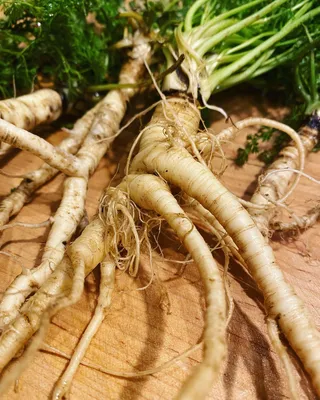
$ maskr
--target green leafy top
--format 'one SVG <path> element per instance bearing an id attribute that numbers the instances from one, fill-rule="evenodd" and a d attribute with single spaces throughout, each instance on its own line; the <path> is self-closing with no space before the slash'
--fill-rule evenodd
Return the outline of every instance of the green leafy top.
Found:
<path id="1" fill-rule="evenodd" d="M 0 22 L 0 66 L 1 70 L 0 81 L 0 92 L 3 97 L 11 96 L 16 89 L 18 93 L 28 92 L 34 84 L 41 84 L 41 79 L 54 83 L 55 87 L 67 87 L 72 98 L 77 96 L 88 83 L 96 83 L 103 82 L 109 72 L 116 62 L 115 54 L 109 51 L 108 46 L 121 38 L 125 20 L 116 18 L 120 4 L 120 0 L 113 0 L 106 2 L 102 0 L 33 0 L 28 1 L 18 0 L 0 0 L 0 8 L 5 13 Z M 88 16 L 92 18 L 93 23 L 89 23 Z"/>
<path id="2" fill-rule="evenodd" d="M 184 23 L 180 25 L 176 31 L 177 52 L 186 54 L 185 71 L 189 78 L 191 92 L 196 96 L 199 89 L 204 99 L 208 99 L 211 94 L 263 74 L 279 65 L 297 58 L 312 41 L 320 39 L 320 26 L 319 22 L 320 8 L 315 0 L 276 0 L 272 1 L 256 0 L 248 2 L 241 0 L 224 2 L 205 0 L 197 0 L 187 13 Z M 307 35 L 303 25 L 307 23 L 309 34 Z"/>

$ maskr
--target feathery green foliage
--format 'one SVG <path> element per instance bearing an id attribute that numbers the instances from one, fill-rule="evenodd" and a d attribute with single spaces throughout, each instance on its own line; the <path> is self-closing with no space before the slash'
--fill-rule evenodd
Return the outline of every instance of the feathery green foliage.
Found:
<path id="1" fill-rule="evenodd" d="M 0 0 L 0 7 L 6 15 L 0 21 L 0 66 L 1 70 L 0 81 L 1 96 L 6 97 L 11 96 L 16 88 L 19 93 L 28 92 L 41 78 L 55 83 L 55 87 L 67 87 L 71 96 L 77 96 L 88 83 L 99 83 L 104 81 L 108 73 L 116 63 L 115 53 L 110 51 L 108 46 L 121 38 L 125 20 L 116 18 L 121 1 L 116 0 L 106 1 L 100 0 L 32 0 L 28 1 L 18 0 Z M 95 25 L 88 23 L 86 19 L 89 13 L 95 13 L 97 21 L 105 26 L 98 33 Z"/>

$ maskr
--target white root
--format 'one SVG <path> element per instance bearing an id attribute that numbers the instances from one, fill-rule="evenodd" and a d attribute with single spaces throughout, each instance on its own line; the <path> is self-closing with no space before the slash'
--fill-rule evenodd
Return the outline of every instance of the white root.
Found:
<path id="1" fill-rule="evenodd" d="M 101 264 L 100 268 L 101 272 L 100 292 L 99 293 L 98 302 L 93 316 L 90 322 L 80 340 L 74 352 L 66 369 L 55 386 L 52 397 L 53 400 L 62 399 L 69 389 L 73 378 L 79 366 L 92 339 L 98 330 L 105 317 L 106 309 L 111 305 L 111 296 L 114 288 L 115 272 L 115 263 L 108 259 L 108 256 Z"/>
<path id="2" fill-rule="evenodd" d="M 53 223 L 54 220 L 51 216 L 50 218 L 40 223 L 32 223 L 16 222 L 9 224 L 1 226 L 0 227 L 0 232 L 7 229 L 10 229 L 17 226 L 27 228 L 31 228 L 35 229 L 47 226 Z"/>
<path id="3" fill-rule="evenodd" d="M 11 124 L 5 121 L 0 119 L 0 140 L 15 147 L 28 151 L 37 156 L 51 166 L 68 175 L 75 176 L 84 176 L 85 174 L 80 161 L 69 153 L 55 147 L 45 140 L 21 128 L 18 128 Z"/>
<path id="4" fill-rule="evenodd" d="M 0 226 L 6 224 L 11 216 L 15 215 L 22 209 L 23 205 L 29 201 L 33 193 L 43 185 L 52 179 L 60 171 L 44 163 L 40 168 L 34 171 L 27 173 L 20 184 L 12 190 L 10 194 L 1 201 L 0 206 Z M 88 111 L 83 117 L 76 121 L 72 130 L 69 130 L 69 136 L 60 143 L 58 147 L 67 152 L 74 154 L 78 151 L 91 126 L 94 117 L 100 105 L 99 102 L 95 107 Z"/>
<path id="5" fill-rule="evenodd" d="M 25 303 L 16 319 L 5 329 L 0 337 L 0 369 L 2 370 L 23 347 L 40 327 L 44 319 L 58 311 L 63 306 L 69 304 L 80 296 L 82 292 L 75 293 L 74 289 L 81 288 L 83 275 L 91 272 L 96 265 L 103 261 L 105 254 L 105 247 L 104 243 L 105 231 L 105 226 L 99 218 L 96 218 L 85 228 L 81 236 L 73 242 L 63 260 L 59 266 L 36 293 Z M 79 262 L 82 268 L 76 268 L 78 272 L 78 280 L 74 283 L 74 268 L 79 266 Z"/>
<path id="6" fill-rule="evenodd" d="M 296 142 L 292 142 L 282 150 L 276 160 L 270 165 L 262 176 L 259 181 L 263 180 L 258 186 L 250 201 L 259 206 L 267 204 L 271 202 L 277 203 L 284 200 L 295 188 L 293 183 L 288 191 L 288 186 L 292 179 L 294 174 L 293 170 L 300 170 L 296 176 L 301 176 L 301 154 Z M 276 207 L 273 207 L 268 210 L 248 209 L 250 214 L 264 236 L 267 241 L 270 235 L 270 224 L 276 212 Z M 317 128 L 312 128 L 308 126 L 304 126 L 299 132 L 304 151 L 305 158 L 312 150 L 317 142 L 319 132 Z M 280 171 L 275 174 L 272 171 Z M 315 117 L 319 118 L 316 113 Z M 297 182 L 296 178 L 293 182 Z"/>
<path id="7" fill-rule="evenodd" d="M 133 201 L 142 208 L 154 211 L 163 217 L 171 227 L 184 245 L 198 267 L 205 287 L 206 309 L 205 317 L 206 323 L 203 335 L 204 348 L 203 353 L 203 361 L 193 372 L 184 384 L 177 398 L 195 398 L 200 399 L 205 397 L 222 366 L 226 356 L 226 340 L 227 312 L 226 295 L 223 280 L 220 274 L 219 269 L 211 254 L 209 247 L 172 195 L 168 186 L 159 178 L 149 175 L 129 175 L 121 185 L 124 190 L 128 190 Z"/>
<path id="8" fill-rule="evenodd" d="M 299 398 L 297 394 L 297 383 L 293 371 L 292 364 L 289 357 L 285 347 L 280 340 L 278 328 L 276 321 L 273 319 L 267 318 L 267 322 L 268 334 L 272 344 L 284 366 L 288 380 L 288 384 L 290 392 L 290 398 L 293 400 L 298 400 Z"/>
<path id="9" fill-rule="evenodd" d="M 107 139 L 114 136 L 118 129 L 126 110 L 128 100 L 136 93 L 136 89 L 123 89 L 109 92 L 101 102 L 89 132 L 82 146 L 77 155 L 77 160 L 81 165 L 84 172 L 84 178 L 70 177 L 65 180 L 63 198 L 54 218 L 54 222 L 48 237 L 45 250 L 40 265 L 31 272 L 30 276 L 18 276 L 8 288 L 0 304 L 0 326 L 4 326 L 12 321 L 16 316 L 21 305 L 29 294 L 42 285 L 62 259 L 65 251 L 65 246 L 71 238 L 84 213 L 88 179 L 95 170 L 99 162 L 109 147 L 112 140 L 108 141 Z M 140 80 L 144 72 L 143 60 L 150 55 L 150 48 L 148 44 L 141 43 L 134 48 L 131 59 L 121 69 L 119 83 L 134 83 Z"/>
<path id="10" fill-rule="evenodd" d="M 157 123 L 156 129 L 148 129 L 148 134 L 141 137 L 140 151 L 132 162 L 131 172 L 157 173 L 165 180 L 182 189 L 186 194 L 195 199 L 214 215 L 237 246 L 248 268 L 250 273 L 257 283 L 265 298 L 265 306 L 269 317 L 276 320 L 294 350 L 300 358 L 305 368 L 311 376 L 315 388 L 320 395 L 320 335 L 315 325 L 309 315 L 303 303 L 295 293 L 292 287 L 286 282 L 280 269 L 276 264 L 272 250 L 265 240 L 247 212 L 238 201 L 213 175 L 209 170 L 195 160 L 192 155 L 188 153 L 186 149 L 171 145 L 166 139 L 164 132 L 166 128 L 165 120 L 162 128 L 158 126 L 162 120 L 161 109 L 157 108 L 150 124 Z M 188 109 L 186 103 L 177 98 L 174 111 L 184 120 L 182 115 L 186 115 L 186 124 L 189 128 L 194 112 L 193 106 Z M 167 113 L 171 112 L 167 109 Z"/>
<path id="11" fill-rule="evenodd" d="M 42 89 L 33 93 L 15 98 L 0 101 L 0 118 L 18 127 L 29 131 L 40 124 L 49 123 L 57 119 L 60 115 L 62 111 L 62 101 L 60 96 L 56 91 L 49 89 Z M 0 145 L 0 159 L 10 151 L 11 146 L 2 142 Z"/>

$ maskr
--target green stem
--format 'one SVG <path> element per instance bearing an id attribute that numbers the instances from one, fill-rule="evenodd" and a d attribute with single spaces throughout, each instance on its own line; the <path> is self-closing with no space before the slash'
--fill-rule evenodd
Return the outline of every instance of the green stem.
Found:
<path id="1" fill-rule="evenodd" d="M 299 68 L 299 65 L 297 65 L 297 67 L 295 69 L 295 78 L 296 88 L 298 92 L 304 99 L 307 104 L 310 103 L 311 98 L 309 94 L 308 94 L 305 86 L 302 80 L 301 79 Z"/>
<path id="2" fill-rule="evenodd" d="M 255 21 L 260 19 L 263 16 L 267 14 L 276 8 L 284 3 L 289 0 L 275 0 L 270 4 L 266 6 L 257 12 L 242 20 L 230 27 L 225 29 L 219 33 L 209 40 L 205 41 L 199 50 L 198 54 L 202 57 L 216 45 L 222 41 L 227 37 L 237 32 L 251 24 Z"/>
<path id="3" fill-rule="evenodd" d="M 228 66 L 218 71 L 209 78 L 209 83 L 211 92 L 225 79 L 230 76 L 251 61 L 257 57 L 263 52 L 267 50 L 273 46 L 280 40 L 300 25 L 309 19 L 320 13 L 320 7 L 318 7 L 303 16 L 298 19 L 293 19 L 289 22 L 276 34 L 272 37 L 268 39 L 256 48 L 252 50 L 239 60 Z"/>
<path id="4" fill-rule="evenodd" d="M 185 31 L 190 31 L 192 28 L 192 26 L 194 15 L 203 4 L 207 2 L 207 0 L 198 0 L 192 5 L 186 15 L 184 23 Z"/>
<path id="5" fill-rule="evenodd" d="M 251 76 L 273 53 L 273 50 L 269 50 L 269 51 L 265 53 L 253 64 L 243 72 L 232 76 L 226 80 L 224 81 L 223 86 L 225 88 L 233 86 L 245 80 L 249 80 Z"/>
<path id="6" fill-rule="evenodd" d="M 229 50 L 228 49 L 227 55 L 229 55 L 245 48 L 249 46 L 255 42 L 267 36 L 273 35 L 276 33 L 272 31 L 268 31 L 270 32 L 265 32 L 250 39 L 237 46 L 233 47 Z"/>
<path id="7" fill-rule="evenodd" d="M 316 102 L 318 99 L 317 85 L 316 72 L 315 57 L 314 50 L 312 50 L 310 54 L 310 86 L 311 98 L 312 102 Z"/>
<path id="8" fill-rule="evenodd" d="M 203 34 L 207 36 L 206 32 L 213 26 L 214 26 L 219 22 L 228 18 L 234 15 L 236 15 L 247 9 L 252 7 L 264 1 L 265 0 L 255 0 L 246 4 L 233 9 L 226 12 L 215 17 L 214 17 L 204 25 L 196 28 L 195 27 L 196 32 L 197 30 L 196 37 L 199 38 L 203 37 Z M 185 30 L 187 31 L 186 27 Z"/>

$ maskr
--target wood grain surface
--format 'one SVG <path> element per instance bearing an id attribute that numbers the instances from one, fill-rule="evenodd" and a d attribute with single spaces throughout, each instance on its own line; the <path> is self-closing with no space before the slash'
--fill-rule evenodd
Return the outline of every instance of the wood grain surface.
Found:
<path id="1" fill-rule="evenodd" d="M 113 297 L 113 303 L 100 330 L 95 337 L 86 355 L 87 360 L 111 369 L 128 371 L 148 369 L 159 365 L 176 356 L 201 340 L 204 308 L 203 289 L 195 264 L 188 264 L 183 275 L 177 275 L 180 265 L 166 260 L 184 260 L 185 250 L 169 238 L 162 240 L 165 262 L 158 256 L 152 261 L 162 283 L 155 282 L 145 290 L 139 291 L 150 279 L 150 266 L 145 256 L 137 278 L 133 279 L 122 273 L 117 276 L 117 290 Z M 228 329 L 228 358 L 220 377 L 208 399 L 279 399 L 288 398 L 288 390 L 284 371 L 270 344 L 266 331 L 262 297 L 254 282 L 235 264 L 230 265 L 230 281 L 235 303 L 235 310 Z M 168 400 L 173 398 L 181 384 L 194 366 L 202 359 L 199 350 L 157 374 L 139 379 L 119 379 L 80 365 L 70 392 L 70 399 Z M 319 267 L 320 251 L 318 247 L 320 236 L 319 224 L 295 238 L 278 237 L 272 243 L 278 262 L 288 279 L 305 302 L 316 324 L 320 326 L 320 271 Z M 80 302 L 56 315 L 53 320 L 45 342 L 70 355 L 91 317 L 96 303 L 97 289 L 95 274 L 91 274 L 86 281 L 85 290 Z M 54 384 L 66 366 L 67 360 L 41 351 L 22 375 L 16 392 L 11 389 L 4 399 L 48 399 Z M 25 267 L 31 268 L 38 264 L 47 235 L 48 228 L 34 229 L 16 227 L 1 234 L 1 249 L 17 255 Z M 119 162 L 123 165 L 125 153 L 135 132 L 133 128 L 115 143 L 112 150 L 102 161 L 90 182 L 87 200 L 87 211 L 90 218 L 95 214 L 99 198 L 104 187 L 109 184 Z M 256 184 L 256 179 L 263 165 L 253 157 L 244 168 L 236 168 L 232 162 L 239 144 L 244 142 L 247 131 L 225 148 L 230 163 L 222 178 L 225 185 L 237 195 L 249 200 Z M 27 222 L 42 222 L 56 211 L 61 197 L 64 177 L 60 174 L 54 180 L 37 192 L 33 199 L 13 220 Z M 232 100 L 220 95 L 219 100 L 235 121 L 250 115 L 279 116 L 277 104 L 265 102 L 262 108 L 256 106 L 262 101 L 258 92 L 248 95 L 232 93 Z M 313 205 L 319 198 L 317 185 L 303 178 L 299 186 L 289 201 L 290 206 L 299 214 Z M 0 166 L 8 173 L 19 174 L 32 170 L 42 163 L 38 158 L 24 152 L 17 152 Z M 0 290 L 3 291 L 20 271 L 21 265 L 5 255 L 0 255 Z M 301 399 L 312 399 L 316 398 L 297 358 L 291 354 L 296 373 L 300 380 L 299 395 Z M 307 159 L 306 172 L 319 180 L 320 175 L 319 154 L 314 153 Z M 0 176 L 0 196 L 5 196 L 21 179 Z M 48 141 L 58 143 L 63 135 L 61 131 L 48 135 Z M 217 131 L 226 125 L 224 121 L 213 122 L 213 128 Z"/>

